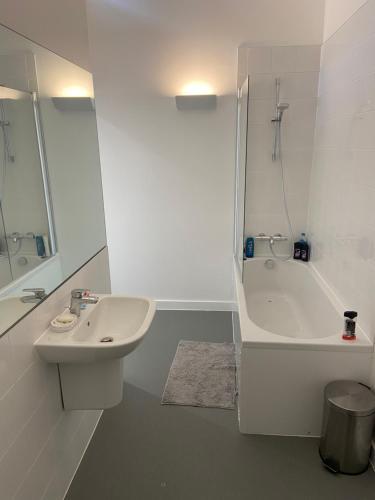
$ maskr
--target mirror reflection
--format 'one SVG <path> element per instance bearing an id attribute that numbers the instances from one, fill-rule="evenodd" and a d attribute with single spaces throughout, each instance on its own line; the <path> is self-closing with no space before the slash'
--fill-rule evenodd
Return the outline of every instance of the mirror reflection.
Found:
<path id="1" fill-rule="evenodd" d="M 45 199 L 45 191 L 48 187 L 44 185 L 35 119 L 33 94 L 1 86 L 0 91 L 0 215 L 2 223 L 2 235 L 0 249 L 1 254 L 0 285 L 2 287 L 21 277 L 42 263 L 46 259 L 51 256 L 51 240 L 49 232 L 49 223 Z"/>
<path id="2" fill-rule="evenodd" d="M 106 245 L 100 166 L 92 78 L 90 73 L 0 25 L 0 314 L 0 336 Z"/>

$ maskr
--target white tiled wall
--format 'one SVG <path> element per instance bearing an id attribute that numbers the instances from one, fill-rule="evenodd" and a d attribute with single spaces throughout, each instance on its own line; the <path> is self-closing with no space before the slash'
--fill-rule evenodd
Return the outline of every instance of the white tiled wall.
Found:
<path id="1" fill-rule="evenodd" d="M 375 218 L 373 204 L 375 197 L 375 0 L 369 0 L 323 45 L 314 155 L 311 183 L 308 227 L 312 243 L 312 263 L 338 294 L 348 308 L 358 310 L 360 323 L 370 337 L 374 339 L 375 327 L 374 293 L 375 287 Z"/>
<path id="2" fill-rule="evenodd" d="M 0 338 L 0 500 L 61 500 L 64 495 L 100 417 L 100 411 L 62 411 L 59 384 L 56 365 L 47 364 L 38 356 L 32 344 L 47 327 L 50 320 L 69 303 L 70 289 L 78 287 L 85 287 L 104 293 L 110 291 L 107 249 L 101 252 L 82 269 L 18 324 L 7 334 Z"/>
<path id="3" fill-rule="evenodd" d="M 245 235 L 255 235 L 261 232 L 272 234 L 280 232 L 289 236 L 289 231 L 284 210 L 280 163 L 271 161 L 274 137 L 274 125 L 270 122 L 275 115 L 275 79 L 280 77 L 280 100 L 290 104 L 290 108 L 285 112 L 282 127 L 282 141 L 286 192 L 294 235 L 306 230 L 307 218 L 308 195 L 312 157 L 320 58 L 320 46 L 276 46 L 272 47 L 240 47 L 239 52 L 239 86 L 247 73 L 250 75 L 250 95 L 249 110 L 246 213 Z M 256 254 L 268 254 L 268 246 L 257 242 L 256 247 Z M 276 250 L 284 253 L 288 251 L 290 242 L 286 245 L 279 244 Z"/>

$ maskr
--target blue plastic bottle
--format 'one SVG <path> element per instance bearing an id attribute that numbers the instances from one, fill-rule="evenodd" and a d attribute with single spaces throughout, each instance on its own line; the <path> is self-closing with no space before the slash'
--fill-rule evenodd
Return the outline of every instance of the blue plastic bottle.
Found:
<path id="1" fill-rule="evenodd" d="M 248 237 L 246 240 L 245 248 L 245 252 L 246 258 L 253 258 L 254 256 L 254 238 L 252 237 Z"/>
<path id="2" fill-rule="evenodd" d="M 45 255 L 45 248 L 43 238 L 41 235 L 36 235 L 38 236 L 35 236 L 36 249 L 38 257 L 44 257 Z"/>

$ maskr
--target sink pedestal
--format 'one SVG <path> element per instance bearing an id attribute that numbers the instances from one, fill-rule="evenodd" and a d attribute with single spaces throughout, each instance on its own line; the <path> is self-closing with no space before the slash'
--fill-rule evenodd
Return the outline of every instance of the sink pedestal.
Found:
<path id="1" fill-rule="evenodd" d="M 65 410 L 85 409 L 105 409 L 115 406 L 120 403 L 123 397 L 123 358 L 120 358 L 91 363 L 75 364 L 63 363 L 59 364 L 59 372 L 61 385 L 63 404 Z"/>

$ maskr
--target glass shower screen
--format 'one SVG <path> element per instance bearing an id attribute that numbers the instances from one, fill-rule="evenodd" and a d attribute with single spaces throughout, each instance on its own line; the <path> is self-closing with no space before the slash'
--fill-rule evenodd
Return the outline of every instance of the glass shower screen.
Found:
<path id="1" fill-rule="evenodd" d="M 0 287 L 4 287 L 10 282 L 16 280 L 46 260 L 51 254 L 51 241 L 40 152 L 37 134 L 37 127 L 34 109 L 33 94 L 2 86 L 0 90 L 0 243 Z M 44 249 L 43 255 L 38 245 L 41 239 Z"/>
<path id="2" fill-rule="evenodd" d="M 245 212 L 246 174 L 247 154 L 248 123 L 249 101 L 249 78 L 248 76 L 238 90 L 237 111 L 237 136 L 236 159 L 236 175 L 235 198 L 235 226 L 234 249 L 235 259 L 242 277 L 243 268 L 244 234 Z"/>

